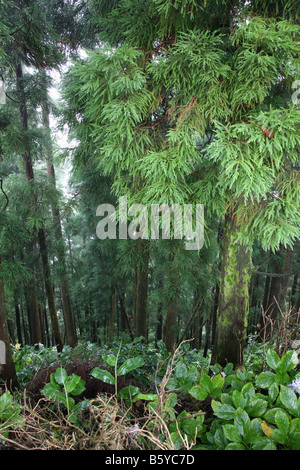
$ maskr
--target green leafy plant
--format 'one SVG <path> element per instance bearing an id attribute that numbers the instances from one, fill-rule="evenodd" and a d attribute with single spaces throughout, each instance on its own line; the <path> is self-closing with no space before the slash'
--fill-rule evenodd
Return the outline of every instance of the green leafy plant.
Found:
<path id="1" fill-rule="evenodd" d="M 9 432 L 13 430 L 16 427 L 22 425 L 24 419 L 20 415 L 21 409 L 22 411 L 22 406 L 14 401 L 13 395 L 9 391 L 5 391 L 0 397 L 0 434 L 5 438 L 9 438 Z"/>
<path id="2" fill-rule="evenodd" d="M 266 354 L 266 363 L 272 370 L 263 371 L 256 377 L 251 373 L 239 370 L 225 378 L 226 391 L 221 394 L 218 400 L 212 400 L 211 404 L 215 417 L 209 430 L 206 435 L 207 441 L 215 448 L 222 450 L 300 450 L 300 400 L 290 386 L 298 363 L 298 358 L 295 351 L 288 351 L 281 358 L 274 350 L 269 349 Z"/>
<path id="3" fill-rule="evenodd" d="M 70 420 L 74 420 L 77 412 L 82 409 L 88 405 L 88 401 L 81 401 L 76 406 L 74 398 L 73 399 L 70 395 L 76 396 L 82 393 L 85 389 L 85 383 L 83 379 L 79 376 L 75 374 L 68 375 L 65 369 L 60 366 L 55 372 L 50 375 L 50 382 L 41 390 L 42 394 L 48 398 L 53 400 L 65 406 L 67 411 L 68 416 Z M 73 416 L 70 416 L 72 412 Z"/>
<path id="4" fill-rule="evenodd" d="M 118 361 L 119 357 L 120 348 L 117 355 L 111 354 L 105 354 L 101 357 L 106 361 L 108 365 L 112 367 L 114 372 L 114 375 L 107 370 L 96 367 L 91 371 L 91 375 L 96 378 L 106 383 L 110 384 L 115 385 L 115 394 L 118 395 L 118 388 L 117 379 L 119 376 L 123 376 L 136 369 L 144 365 L 145 362 L 142 356 L 138 356 L 125 360 L 120 366 Z M 127 387 L 127 395 L 130 396 L 133 391 L 137 392 L 136 388 L 129 387 Z M 126 395 L 126 391 L 123 391 L 123 396 Z"/>

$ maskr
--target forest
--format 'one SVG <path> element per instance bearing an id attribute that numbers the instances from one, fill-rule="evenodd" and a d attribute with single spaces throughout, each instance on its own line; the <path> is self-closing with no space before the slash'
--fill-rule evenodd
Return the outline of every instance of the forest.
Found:
<path id="1" fill-rule="evenodd" d="M 0 0 L 0 450 L 100 450 L 105 451 L 300 450 L 300 188 L 299 184 L 300 112 L 300 3 L 295 0 Z"/>

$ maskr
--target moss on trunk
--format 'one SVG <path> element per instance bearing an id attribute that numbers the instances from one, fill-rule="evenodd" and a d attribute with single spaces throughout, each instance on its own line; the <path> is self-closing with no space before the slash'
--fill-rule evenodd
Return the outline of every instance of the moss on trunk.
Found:
<path id="1" fill-rule="evenodd" d="M 246 337 L 249 307 L 249 289 L 252 270 L 252 265 L 251 248 L 243 245 L 236 241 L 239 228 L 231 216 L 226 216 L 225 222 L 223 244 L 223 253 L 221 275 L 219 301 L 215 341 L 213 349 L 212 360 L 222 365 L 230 362 L 237 366 L 243 364 L 243 353 Z"/>

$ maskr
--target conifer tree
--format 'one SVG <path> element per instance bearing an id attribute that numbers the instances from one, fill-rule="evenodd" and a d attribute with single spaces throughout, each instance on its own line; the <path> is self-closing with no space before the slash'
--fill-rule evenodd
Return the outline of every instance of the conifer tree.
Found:
<path id="1" fill-rule="evenodd" d="M 110 3 L 98 0 L 100 33 L 107 45 L 106 49 L 91 53 L 85 64 L 77 64 L 71 69 L 67 98 L 75 117 L 71 121 L 78 139 L 84 142 L 87 151 L 99 164 L 99 170 L 114 177 L 112 189 L 116 195 L 126 194 L 131 202 L 181 204 L 189 202 L 205 204 L 205 212 L 224 219 L 223 254 L 217 327 L 213 359 L 221 363 L 241 363 L 246 332 L 249 303 L 249 288 L 252 269 L 251 252 L 254 239 L 259 238 L 264 249 L 278 249 L 281 243 L 292 246 L 299 235 L 299 188 L 294 167 L 298 159 L 299 139 L 299 112 L 291 101 L 291 85 L 299 73 L 297 36 L 300 27 L 287 17 L 298 7 L 291 1 L 286 9 L 280 1 L 274 10 L 267 1 L 263 12 L 260 2 L 195 1 L 151 0 L 144 2 L 124 0 Z"/>

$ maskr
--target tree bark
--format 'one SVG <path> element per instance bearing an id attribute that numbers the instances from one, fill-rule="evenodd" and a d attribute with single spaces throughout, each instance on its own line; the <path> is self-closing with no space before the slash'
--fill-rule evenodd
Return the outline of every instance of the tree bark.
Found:
<path id="1" fill-rule="evenodd" d="M 16 300 L 15 305 L 15 310 L 16 322 L 17 332 L 18 342 L 21 346 L 23 343 L 22 332 L 21 323 L 20 310 L 18 302 Z"/>
<path id="2" fill-rule="evenodd" d="M 25 291 L 25 297 L 28 319 L 30 332 L 31 344 L 35 344 L 42 343 L 42 336 L 40 320 L 38 303 L 36 291 L 35 270 L 33 270 L 33 279 L 32 283 L 27 285 Z"/>
<path id="3" fill-rule="evenodd" d="M 3 364 L 0 363 L 0 378 L 4 380 L 8 389 L 12 391 L 18 386 L 18 382 L 11 347 L 7 320 L 7 316 L 5 300 L 5 296 L 4 283 L 0 277 L 0 339 L 4 344 L 5 348 L 4 355 L 5 363 Z M 1 254 L 0 256 L 0 268 L 1 266 Z"/>
<path id="4" fill-rule="evenodd" d="M 178 304 L 178 272 L 177 267 L 175 262 L 176 258 L 176 244 L 174 249 L 172 249 L 169 260 L 169 270 L 170 296 L 167 310 L 165 332 L 165 341 L 166 347 L 168 352 L 172 353 L 175 351 L 177 336 L 177 326 Z"/>
<path id="5" fill-rule="evenodd" d="M 59 352 L 61 352 L 63 348 L 63 342 L 61 336 L 60 328 L 56 309 L 53 286 L 52 285 L 51 275 L 47 249 L 46 238 L 44 229 L 39 229 L 38 234 L 43 271 L 44 277 L 45 287 L 48 304 L 49 311 L 53 333 L 55 343 Z"/>
<path id="6" fill-rule="evenodd" d="M 149 243 L 147 240 L 143 240 L 137 239 L 137 249 L 139 250 L 141 262 L 136 268 L 136 287 L 135 294 L 136 292 L 135 305 L 135 337 L 144 336 L 146 343 L 148 340 L 148 313 L 147 309 L 148 305 L 148 284 L 149 262 Z"/>
<path id="7" fill-rule="evenodd" d="M 115 310 L 116 301 L 115 296 L 115 286 L 112 282 L 111 286 L 110 303 L 109 328 L 109 332 L 108 337 L 110 343 L 113 339 L 114 333 Z"/>
<path id="8" fill-rule="evenodd" d="M 243 364 L 243 352 L 245 344 L 249 307 L 249 291 L 252 268 L 251 249 L 236 242 L 239 229 L 234 220 L 229 214 L 225 218 L 224 237 L 219 299 L 215 340 L 212 355 L 212 361 L 223 366 L 230 362 L 236 366 Z"/>
<path id="9" fill-rule="evenodd" d="M 267 313 L 267 318 L 273 321 L 268 321 L 262 332 L 263 338 L 268 338 L 272 331 L 272 326 L 280 317 L 280 311 L 284 313 L 286 309 L 286 305 L 287 291 L 290 279 L 292 267 L 292 260 L 293 252 L 289 249 L 285 249 L 282 245 L 279 250 L 270 260 L 269 268 L 272 272 L 267 277 L 265 287 L 265 291 L 263 305 L 264 312 Z M 263 325 L 263 314 L 261 322 Z"/>

